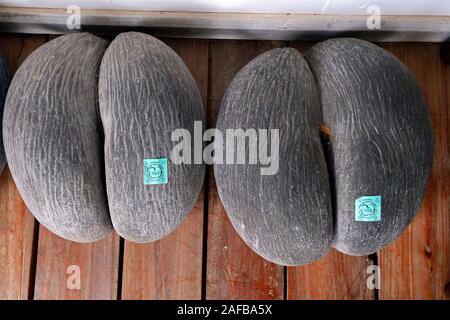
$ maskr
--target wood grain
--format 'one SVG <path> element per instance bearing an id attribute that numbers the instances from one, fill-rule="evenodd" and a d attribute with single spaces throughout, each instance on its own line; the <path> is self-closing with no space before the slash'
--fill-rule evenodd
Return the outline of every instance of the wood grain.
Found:
<path id="1" fill-rule="evenodd" d="M 27 299 L 32 297 L 33 293 L 32 288 L 34 279 L 35 233 L 37 223 L 26 207 L 17 190 L 8 168 L 5 168 L 0 177 L 0 299 Z M 46 42 L 46 37 L 42 35 L 34 35 L 32 36 L 3 34 L 0 38 L 0 52 L 4 57 L 13 73 L 28 55 L 38 47 Z"/>
<path id="2" fill-rule="evenodd" d="M 450 299 L 449 285 L 450 279 L 450 196 L 449 192 L 450 172 L 449 110 L 450 70 L 440 59 L 440 46 L 436 44 L 423 44 L 384 44 L 383 47 L 390 51 L 403 61 L 413 72 L 426 98 L 433 125 L 435 137 L 435 150 L 432 171 L 428 186 L 428 191 L 421 208 L 413 222 L 400 238 L 391 245 L 380 251 L 381 282 L 380 299 Z"/>
<path id="3" fill-rule="evenodd" d="M 203 190 L 202 190 L 196 203 L 180 227 L 167 237 L 153 243 L 145 244 L 137 244 L 125 240 L 124 254 L 122 295 L 122 299 L 200 299 L 202 284 L 202 263 L 204 204 Z M 205 107 L 207 100 L 208 64 L 208 54 L 209 42 L 205 40 L 179 39 L 170 39 L 165 41 L 185 62 L 196 81 Z"/>
<path id="4" fill-rule="evenodd" d="M 327 255 L 313 264 L 297 267 L 288 267 L 287 276 L 287 299 L 297 300 L 298 299 L 320 299 L 324 300 L 331 299 L 375 299 L 375 291 L 367 289 L 367 267 L 374 263 L 367 256 L 359 257 L 348 256 L 340 253 L 333 249 Z M 313 43 L 295 42 L 290 42 L 289 45 L 303 53 L 314 44 Z"/>
<path id="5" fill-rule="evenodd" d="M 0 177 L 0 299 L 28 299 L 30 296 L 30 286 L 32 287 L 33 266 L 35 223 L 37 223 L 26 207 L 19 194 L 15 186 L 8 168 L 5 168 Z"/>
<path id="6" fill-rule="evenodd" d="M 206 286 L 205 299 L 283 299 L 283 267 L 276 265 L 265 260 L 252 251 L 242 240 L 231 225 L 219 197 L 213 176 L 212 168 L 210 168 L 209 177 L 208 204 L 208 230 L 207 245 Z M 210 100 L 208 106 L 208 127 L 214 126 L 222 97 L 229 83 L 237 72 L 251 60 L 258 55 L 272 48 L 284 46 L 282 42 L 226 41 L 215 40 L 210 43 Z"/>
<path id="7" fill-rule="evenodd" d="M 338 300 L 349 299 L 347 300 L 363 299 L 368 300 L 375 299 L 375 291 L 367 288 L 367 279 L 369 275 L 367 271 L 368 266 L 373 264 L 373 261 L 367 257 L 355 257 L 344 255 L 333 248 L 328 255 L 313 264 L 297 267 L 288 267 L 287 278 L 288 291 L 287 298 L 291 300 L 316 299 L 325 300 Z"/>
<path id="8" fill-rule="evenodd" d="M 68 241 L 57 236 L 41 225 L 39 232 L 39 237 L 36 276 L 34 299 L 72 299 L 76 300 L 83 299 L 89 300 L 94 299 L 109 299 L 113 300 L 117 298 L 117 291 L 119 260 L 119 236 L 114 232 L 106 238 L 94 243 L 84 244 Z M 79 287 L 76 286 L 79 279 Z"/>

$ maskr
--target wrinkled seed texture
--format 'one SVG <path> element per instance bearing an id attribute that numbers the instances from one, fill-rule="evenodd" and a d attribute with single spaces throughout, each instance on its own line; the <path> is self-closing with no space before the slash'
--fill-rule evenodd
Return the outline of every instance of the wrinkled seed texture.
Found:
<path id="1" fill-rule="evenodd" d="M 200 94 L 193 78 L 183 61 L 172 49 L 152 36 L 136 32 L 121 33 L 111 44 L 103 57 L 99 80 L 99 102 L 105 137 L 105 168 L 109 207 L 113 224 L 117 232 L 126 239 L 136 242 L 149 242 L 157 240 L 167 235 L 178 227 L 194 205 L 201 188 L 205 172 L 205 164 L 174 164 L 168 159 L 168 184 L 143 185 L 144 170 L 143 165 L 145 159 L 169 158 L 173 147 L 179 142 L 170 140 L 173 130 L 183 128 L 188 130 L 193 138 L 194 121 L 204 121 L 204 112 Z"/>
<path id="2" fill-rule="evenodd" d="M 109 42 L 86 33 L 79 33 L 61 36 L 41 46 L 30 55 L 19 68 L 14 76 L 6 99 L 3 122 L 3 135 L 6 154 L 11 173 L 18 189 L 27 206 L 40 223 L 56 234 L 64 238 L 79 242 L 92 242 L 103 238 L 111 232 L 112 228 L 109 216 L 103 174 L 103 157 L 100 124 L 97 107 L 97 79 L 101 58 Z"/>

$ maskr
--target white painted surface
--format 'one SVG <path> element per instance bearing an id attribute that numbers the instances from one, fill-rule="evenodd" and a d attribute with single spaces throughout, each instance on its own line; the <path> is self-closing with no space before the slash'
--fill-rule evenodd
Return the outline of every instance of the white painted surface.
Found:
<path id="1" fill-rule="evenodd" d="M 83 9 L 81 22 L 84 31 L 92 31 L 109 34 L 120 31 L 137 30 L 147 32 L 160 37 L 177 37 L 219 39 L 245 39 L 299 41 L 319 41 L 330 37 L 347 36 L 354 36 L 372 41 L 383 42 L 407 41 L 420 42 L 441 42 L 450 39 L 450 16 L 410 16 L 388 15 L 382 17 L 382 30 L 370 30 L 367 26 L 368 15 L 341 15 L 268 13 L 264 14 L 252 13 L 171 12 L 147 11 L 107 10 Z M 59 34 L 69 32 L 67 25 L 68 14 L 64 8 L 42 8 L 0 7 L 0 32 Z"/>
<path id="2" fill-rule="evenodd" d="M 235 12 L 258 13 L 277 13 L 332 14 L 344 14 L 357 15 L 366 14 L 367 6 L 376 5 L 380 8 L 382 15 L 429 15 L 450 16 L 450 0 L 125 0 L 11 0 L 0 0 L 0 6 L 34 7 L 57 8 L 64 8 L 70 5 L 77 5 L 82 9 L 140 10 L 165 11 L 210 12 Z"/>

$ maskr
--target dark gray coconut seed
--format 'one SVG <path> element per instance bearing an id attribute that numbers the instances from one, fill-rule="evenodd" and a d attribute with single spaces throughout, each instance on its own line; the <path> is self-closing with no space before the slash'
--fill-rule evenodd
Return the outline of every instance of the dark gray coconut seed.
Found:
<path id="1" fill-rule="evenodd" d="M 319 98 L 311 71 L 299 52 L 290 48 L 282 48 L 269 51 L 255 58 L 236 75 L 226 92 L 221 105 L 216 127 L 224 133 L 226 129 L 279 129 L 279 169 L 276 175 L 261 175 L 260 169 L 267 165 L 243 164 L 214 164 L 214 171 L 219 194 L 230 219 L 237 232 L 252 249 L 267 260 L 283 265 L 299 265 L 309 263 L 326 254 L 331 246 L 332 232 L 332 218 L 328 177 L 326 163 L 320 139 L 321 112 Z"/>
<path id="2" fill-rule="evenodd" d="M 102 145 L 97 105 L 97 77 L 102 55 L 108 44 L 107 41 L 86 33 L 79 33 L 62 36 L 45 44 L 32 53 L 20 67 L 13 78 L 7 97 L 4 110 L 3 131 L 5 150 L 12 175 L 19 191 L 28 207 L 39 222 L 58 235 L 67 239 L 82 242 L 91 242 L 105 237 L 112 229 L 108 211 L 106 195 L 103 179 Z"/>
<path id="3" fill-rule="evenodd" d="M 399 236 L 412 220 L 420 206 L 425 192 L 432 162 L 433 148 L 433 133 L 425 102 L 411 73 L 399 60 L 382 48 L 362 40 L 341 38 L 324 41 L 314 46 L 306 53 L 306 58 L 315 78 L 321 97 L 324 122 L 329 132 L 328 155 L 335 197 L 335 218 L 334 245 L 339 251 L 352 255 L 366 255 L 381 249 Z"/>
<path id="4" fill-rule="evenodd" d="M 8 65 L 1 55 L 0 58 L 0 124 L 1 122 L 3 113 L 4 103 L 6 98 L 7 92 L 11 79 L 11 74 Z M 0 129 L 0 173 L 2 172 L 6 164 L 6 158 L 3 144 L 2 131 Z"/>
<path id="5" fill-rule="evenodd" d="M 185 128 L 193 135 L 194 121 L 203 121 L 204 113 L 201 99 L 196 83 L 180 57 L 164 43 L 146 34 L 131 32 L 121 34 L 111 43 L 102 60 L 99 82 L 99 101 L 105 136 L 105 163 L 108 199 L 112 222 L 117 232 L 126 239 L 138 242 L 147 242 L 157 240 L 171 232 L 181 223 L 196 201 L 202 185 L 205 169 L 204 164 L 173 164 L 170 160 L 171 149 L 179 142 L 171 142 L 172 130 Z M 167 179 L 156 180 L 154 184 L 144 184 L 147 174 L 151 177 L 158 170 L 163 170 Z M 144 160 L 159 161 L 167 160 L 167 167 L 161 162 L 162 168 L 157 169 L 144 167 Z"/>

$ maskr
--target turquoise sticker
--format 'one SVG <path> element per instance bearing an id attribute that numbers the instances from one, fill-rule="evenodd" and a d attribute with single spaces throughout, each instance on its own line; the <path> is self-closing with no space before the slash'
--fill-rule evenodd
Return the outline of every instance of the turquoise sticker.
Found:
<path id="1" fill-rule="evenodd" d="M 355 221 L 381 221 L 381 196 L 363 196 L 355 200 Z"/>
<path id="2" fill-rule="evenodd" d="M 167 168 L 168 162 L 167 158 L 162 158 L 158 159 L 144 159 L 144 185 L 160 184 L 164 184 L 168 183 L 168 170 Z"/>

